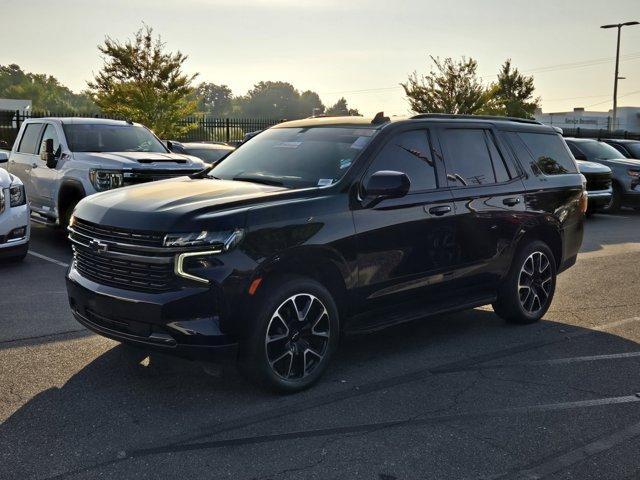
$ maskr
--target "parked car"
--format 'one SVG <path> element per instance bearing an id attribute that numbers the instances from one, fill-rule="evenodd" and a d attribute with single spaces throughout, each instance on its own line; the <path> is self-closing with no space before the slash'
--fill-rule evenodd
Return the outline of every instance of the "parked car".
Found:
<path id="1" fill-rule="evenodd" d="M 29 243 L 30 234 L 29 213 L 24 186 L 20 179 L 9 173 L 4 169 L 0 167 L 0 259 L 23 260 L 27 254 Z M 0 151 L 0 165 L 5 166 L 10 156 L 4 151 Z"/>
<path id="2" fill-rule="evenodd" d="M 603 139 L 602 141 L 610 145 L 615 148 L 627 158 L 634 159 L 640 159 L 640 141 L 628 139 Z"/>
<path id="3" fill-rule="evenodd" d="M 589 215 L 610 204 L 612 196 L 612 172 L 610 168 L 602 164 L 586 161 L 578 160 L 576 161 L 580 173 L 585 177 L 588 200 L 588 205 L 587 214 Z"/>
<path id="4" fill-rule="evenodd" d="M 23 181 L 34 220 L 53 225 L 67 225 L 73 209 L 79 200 L 95 193 L 129 185 L 191 174 L 205 168 L 205 164 L 195 157 L 171 153 L 153 133 L 142 125 L 130 122 L 88 118 L 36 118 L 27 120 L 22 124 L 9 158 L 8 171 Z"/>
<path id="5" fill-rule="evenodd" d="M 72 311 L 79 323 L 104 336 L 148 349 L 210 359 L 237 359 L 242 370 L 256 382 L 281 391 L 300 391 L 317 381 L 327 366 L 342 333 L 366 332 L 439 313 L 491 304 L 504 320 L 520 324 L 538 321 L 547 311 L 554 295 L 557 274 L 574 265 L 582 240 L 586 197 L 582 176 L 558 132 L 535 121 L 485 117 L 421 115 L 395 122 L 379 114 L 373 120 L 360 117 L 316 118 L 282 123 L 261 133 L 213 168 L 195 175 L 96 195 L 79 202 L 69 230 L 75 257 L 67 275 L 67 288 Z"/>
<path id="6" fill-rule="evenodd" d="M 235 149 L 234 147 L 225 143 L 189 142 L 167 141 L 167 145 L 172 152 L 186 154 L 197 157 L 207 164 L 210 165 L 216 163 Z"/>
<path id="7" fill-rule="evenodd" d="M 594 139 L 578 138 L 565 138 L 566 142 L 574 156 L 578 160 L 583 160 L 603 164 L 612 170 L 613 177 L 611 201 L 606 205 L 602 207 L 602 211 L 613 213 L 617 211 L 623 206 L 640 208 L 640 161 L 626 158 L 620 152 L 610 145 Z"/>

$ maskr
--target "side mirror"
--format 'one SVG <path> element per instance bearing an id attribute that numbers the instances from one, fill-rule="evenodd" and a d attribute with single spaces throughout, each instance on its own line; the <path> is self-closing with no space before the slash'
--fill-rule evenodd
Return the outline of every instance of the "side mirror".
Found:
<path id="1" fill-rule="evenodd" d="M 0 163 L 7 163 L 9 159 L 9 155 L 5 152 L 0 152 Z"/>
<path id="2" fill-rule="evenodd" d="M 57 160 L 54 153 L 53 147 L 54 147 L 53 143 L 53 139 L 46 139 L 43 143 L 45 148 L 41 152 L 41 159 L 46 162 L 47 168 L 55 168 L 57 164 Z"/>
<path id="3" fill-rule="evenodd" d="M 364 186 L 364 192 L 367 197 L 388 198 L 397 198 L 405 196 L 409 192 L 410 186 L 410 180 L 408 176 L 402 172 L 392 171 L 377 171 L 370 177 Z"/>

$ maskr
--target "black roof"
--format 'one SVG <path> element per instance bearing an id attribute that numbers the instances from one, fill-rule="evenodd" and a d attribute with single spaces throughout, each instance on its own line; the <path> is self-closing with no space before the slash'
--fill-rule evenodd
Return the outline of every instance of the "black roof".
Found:
<path id="1" fill-rule="evenodd" d="M 623 144 L 627 143 L 640 143 L 640 140 L 628 139 L 608 138 L 603 138 L 602 141 L 607 142 L 611 142 Z"/>

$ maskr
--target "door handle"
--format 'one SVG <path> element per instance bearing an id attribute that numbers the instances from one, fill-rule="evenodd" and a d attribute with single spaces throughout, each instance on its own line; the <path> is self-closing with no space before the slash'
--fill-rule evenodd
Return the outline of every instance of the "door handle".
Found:
<path id="1" fill-rule="evenodd" d="M 514 206 L 520 203 L 520 198 L 518 197 L 510 197 L 512 198 L 507 198 L 503 200 L 503 204 L 507 206 Z"/>
<path id="2" fill-rule="evenodd" d="M 450 205 L 443 205 L 439 206 L 435 206 L 428 209 L 428 213 L 433 215 L 436 216 L 442 216 L 452 211 L 452 209 Z M 425 209 L 426 211 L 426 206 Z"/>

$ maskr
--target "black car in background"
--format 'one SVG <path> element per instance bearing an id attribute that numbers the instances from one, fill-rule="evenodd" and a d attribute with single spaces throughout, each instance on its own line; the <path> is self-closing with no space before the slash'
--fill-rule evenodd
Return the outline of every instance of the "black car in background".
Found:
<path id="1" fill-rule="evenodd" d="M 587 182 L 586 187 L 588 199 L 588 205 L 587 214 L 589 215 L 598 211 L 610 204 L 612 196 L 612 172 L 610 168 L 598 163 L 578 160 L 576 161 L 580 173 L 584 176 Z"/>
<path id="2" fill-rule="evenodd" d="M 610 145 L 615 148 L 627 158 L 634 159 L 640 159 L 640 141 L 636 140 L 626 139 L 603 139 L 602 141 Z"/>
<path id="3" fill-rule="evenodd" d="M 375 118 L 349 117 L 317 118 L 282 123 L 262 132 L 213 168 L 196 175 L 94 195 L 78 204 L 69 232 L 75 256 L 67 274 L 68 298 L 77 321 L 101 335 L 144 348 L 209 359 L 236 359 L 245 375 L 265 386 L 287 392 L 308 388 L 323 374 L 343 334 L 376 330 L 439 313 L 491 304 L 498 315 L 510 322 L 522 324 L 540 320 L 552 303 L 557 274 L 574 264 L 582 241 L 586 197 L 582 177 L 565 143 L 554 129 L 533 121 L 490 117 L 423 115 L 393 122 L 379 113 Z"/>
<path id="4" fill-rule="evenodd" d="M 607 205 L 603 206 L 602 211 L 614 213 L 624 206 L 640 208 L 640 161 L 626 158 L 617 149 L 602 141 L 585 138 L 564 138 L 576 160 L 583 160 L 603 164 L 612 170 L 613 177 L 611 202 Z"/>
<path id="5" fill-rule="evenodd" d="M 169 141 L 167 144 L 171 151 L 175 153 L 180 153 L 194 156 L 202 160 L 209 165 L 216 163 L 235 149 L 234 147 L 225 143 L 207 142 L 185 142 Z"/>

